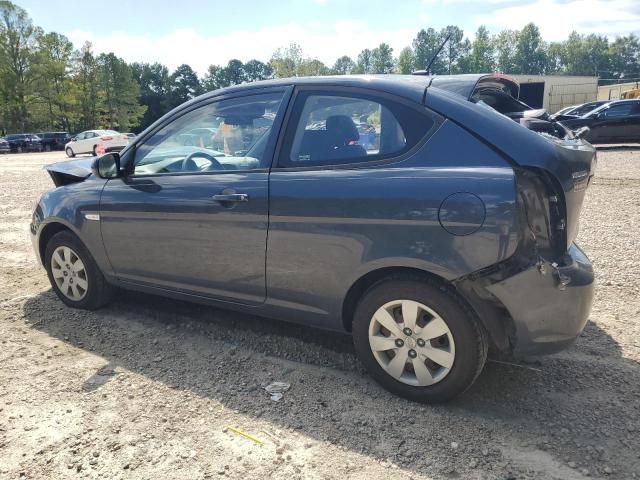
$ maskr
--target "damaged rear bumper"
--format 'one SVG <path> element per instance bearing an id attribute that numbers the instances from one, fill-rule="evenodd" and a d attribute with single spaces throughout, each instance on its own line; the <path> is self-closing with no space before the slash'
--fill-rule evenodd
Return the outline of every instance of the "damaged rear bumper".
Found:
<path id="1" fill-rule="evenodd" d="M 589 316 L 594 294 L 594 274 L 592 266 L 588 258 L 574 243 L 568 250 L 559 264 L 543 261 L 515 275 L 486 287 L 507 309 L 512 319 L 516 331 L 512 333 L 511 344 L 514 355 L 523 356 L 552 353 L 563 349 L 577 338 L 584 328 Z"/>

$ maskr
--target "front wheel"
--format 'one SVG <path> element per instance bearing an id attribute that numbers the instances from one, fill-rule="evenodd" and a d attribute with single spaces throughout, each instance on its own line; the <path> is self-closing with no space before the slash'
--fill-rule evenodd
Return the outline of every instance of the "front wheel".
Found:
<path id="1" fill-rule="evenodd" d="M 112 295 L 113 287 L 107 283 L 102 273 L 89 252 L 79 239 L 72 232 L 64 231 L 54 235 L 47 244 L 45 252 L 45 265 L 50 282 L 58 297 L 67 305 L 74 308 L 95 309 L 107 304 Z"/>
<path id="2" fill-rule="evenodd" d="M 70 147 L 68 147 L 65 149 L 66 155 L 70 158 L 71 158 L 75 157 L 75 153 L 73 151 Z"/>
<path id="3" fill-rule="evenodd" d="M 429 403 L 445 402 L 460 394 L 470 387 L 482 370 L 486 360 L 488 345 L 487 333 L 472 313 L 454 294 L 425 281 L 409 280 L 387 280 L 375 285 L 365 293 L 356 310 L 353 323 L 353 335 L 355 347 L 359 357 L 375 380 L 391 392 L 411 400 Z"/>

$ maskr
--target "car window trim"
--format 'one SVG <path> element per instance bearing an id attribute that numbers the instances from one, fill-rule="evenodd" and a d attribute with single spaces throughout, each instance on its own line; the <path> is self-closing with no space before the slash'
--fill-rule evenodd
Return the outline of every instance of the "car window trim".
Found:
<path id="1" fill-rule="evenodd" d="M 271 169 L 279 172 L 296 171 L 310 171 L 331 170 L 364 168 L 391 164 L 400 162 L 411 156 L 425 144 L 431 138 L 444 122 L 445 118 L 421 104 L 390 93 L 371 88 L 329 85 L 296 85 L 289 101 L 289 105 L 283 121 L 282 133 L 279 137 L 274 156 L 275 161 Z M 343 96 L 353 93 L 368 96 L 377 97 L 400 103 L 430 117 L 434 122 L 432 126 L 412 148 L 398 155 L 387 156 L 383 158 L 336 164 L 319 164 L 304 166 L 293 166 L 282 164 L 282 159 L 291 152 L 285 151 L 285 141 L 294 136 L 299 118 L 295 118 L 293 111 L 299 95 L 310 92 L 323 92 L 320 94 Z"/>
<path id="2" fill-rule="evenodd" d="M 144 174 L 134 175 L 133 171 L 124 175 L 128 177 L 143 178 L 194 175 L 218 174 L 246 172 L 258 173 L 269 171 L 275 159 L 276 146 L 282 133 L 283 120 L 288 109 L 294 87 L 290 86 L 267 87 L 259 89 L 253 89 L 246 91 L 238 91 L 206 98 L 202 102 L 197 102 L 178 110 L 148 132 L 144 132 L 136 137 L 136 141 L 128 145 L 121 154 L 121 161 L 126 172 L 135 160 L 135 153 L 138 147 L 168 124 L 193 111 L 216 102 L 239 98 L 276 93 L 282 93 L 283 97 L 271 128 L 272 130 L 271 137 L 264 148 L 268 159 L 265 166 L 257 169 L 227 170 L 204 172 L 180 172 Z M 269 150 L 272 154 L 269 159 Z"/>

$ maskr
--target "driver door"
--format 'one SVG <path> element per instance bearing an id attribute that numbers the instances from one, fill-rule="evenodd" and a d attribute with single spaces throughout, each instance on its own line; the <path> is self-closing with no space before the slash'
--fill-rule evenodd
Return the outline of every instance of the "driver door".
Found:
<path id="1" fill-rule="evenodd" d="M 247 304 L 262 303 L 265 298 L 265 255 L 268 221 L 268 175 L 288 91 L 271 89 L 262 93 L 224 98 L 178 113 L 151 135 L 147 135 L 123 156 L 122 162 L 131 173 L 123 178 L 109 180 L 103 190 L 100 212 L 103 241 L 112 268 L 121 281 Z"/>

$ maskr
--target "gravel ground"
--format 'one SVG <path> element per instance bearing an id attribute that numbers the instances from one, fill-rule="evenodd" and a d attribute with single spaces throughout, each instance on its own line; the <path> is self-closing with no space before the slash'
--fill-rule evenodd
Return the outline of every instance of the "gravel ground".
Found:
<path id="1" fill-rule="evenodd" d="M 426 406 L 399 399 L 379 388 L 361 369 L 348 338 L 267 320 L 135 293 L 120 293 L 117 302 L 95 313 L 66 309 L 51 291 L 45 273 L 35 263 L 28 232 L 32 201 L 52 184 L 41 166 L 63 158 L 60 153 L 0 155 L 0 478 L 69 478 L 198 479 L 202 478 L 349 479 L 523 479 L 640 478 L 640 149 L 600 150 L 597 180 L 589 189 L 583 213 L 579 242 L 593 261 L 599 281 L 590 324 L 574 346 L 562 353 L 519 365 L 490 362 L 470 392 L 446 406 Z M 261 387 L 273 381 L 287 381 L 292 387 L 280 402 L 273 402 Z M 225 427 L 240 429 L 263 443 L 259 445 Z"/>

